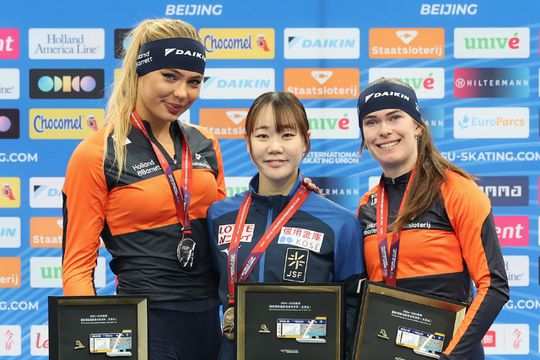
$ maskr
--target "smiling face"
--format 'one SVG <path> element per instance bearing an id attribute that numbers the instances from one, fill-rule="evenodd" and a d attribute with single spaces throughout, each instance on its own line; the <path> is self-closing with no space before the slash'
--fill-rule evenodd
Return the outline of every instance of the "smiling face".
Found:
<path id="1" fill-rule="evenodd" d="M 276 127 L 276 121 L 274 112 L 271 106 L 267 104 L 258 114 L 255 120 L 253 130 L 247 139 L 248 143 L 248 149 L 252 159 L 259 171 L 259 186 L 258 193 L 262 195 L 272 195 L 279 194 L 286 195 L 289 193 L 297 178 L 299 165 L 307 148 L 302 135 L 298 129 L 291 126 L 283 126 L 279 131 Z"/>
<path id="2" fill-rule="evenodd" d="M 175 120 L 191 106 L 198 97 L 200 92 L 203 76 L 196 72 L 178 69 L 160 69 L 141 76 L 138 80 L 137 91 L 136 108 L 141 118 L 152 123 L 159 122 L 170 122 Z"/>
<path id="3" fill-rule="evenodd" d="M 407 113 L 398 109 L 383 109 L 371 113 L 363 118 L 363 127 L 364 143 L 372 156 L 376 159 L 382 168 L 386 177 L 394 178 L 404 174 L 412 170 L 418 157 L 417 142 L 414 136 L 419 136 L 422 132 L 422 126 Z"/>

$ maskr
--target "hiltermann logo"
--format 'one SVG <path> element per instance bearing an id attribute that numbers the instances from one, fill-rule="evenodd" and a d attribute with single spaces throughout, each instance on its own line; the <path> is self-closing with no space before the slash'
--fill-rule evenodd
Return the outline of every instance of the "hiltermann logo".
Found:
<path id="1" fill-rule="evenodd" d="M 454 58 L 489 58 L 493 59 L 502 58 L 529 58 L 530 54 L 530 28 L 454 28 Z"/>
<path id="2" fill-rule="evenodd" d="M 360 56 L 360 30 L 357 28 L 286 28 L 284 32 L 284 57 L 287 59 L 358 59 Z"/>
<path id="3" fill-rule="evenodd" d="M 212 68 L 205 70 L 204 82 L 200 97 L 204 99 L 254 99 L 263 93 L 275 90 L 275 73 L 273 68 Z"/>
<path id="4" fill-rule="evenodd" d="M 493 107 L 491 108 L 454 108 L 454 138 L 482 139 L 505 138 L 529 138 L 529 108 L 525 107 L 499 108 Z"/>
<path id="5" fill-rule="evenodd" d="M 356 99 L 359 94 L 360 74 L 359 69 L 355 68 L 286 68 L 285 73 L 284 86 L 285 90 L 294 94 L 299 98 L 308 99 Z"/>
<path id="6" fill-rule="evenodd" d="M 312 139 L 355 139 L 359 138 L 359 134 L 358 117 L 356 108 L 306 108 L 307 115 Z"/>
<path id="7" fill-rule="evenodd" d="M 390 78 L 396 78 L 410 85 L 416 92 L 418 98 L 433 99 L 440 99 L 444 98 L 445 92 L 445 76 L 443 68 L 370 68 L 369 73 L 369 83 L 381 77 Z"/>
<path id="8" fill-rule="evenodd" d="M 105 49 L 105 31 L 101 28 L 31 28 L 29 31 L 29 59 L 104 59 Z"/>
<path id="9" fill-rule="evenodd" d="M 444 58 L 445 54 L 445 37 L 444 28 L 371 28 L 369 36 L 369 54 L 370 58 L 384 59 L 399 58 Z"/>

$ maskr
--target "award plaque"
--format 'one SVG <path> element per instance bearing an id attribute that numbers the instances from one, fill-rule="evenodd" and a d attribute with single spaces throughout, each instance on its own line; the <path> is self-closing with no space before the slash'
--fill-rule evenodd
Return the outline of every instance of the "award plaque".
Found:
<path id="1" fill-rule="evenodd" d="M 148 297 L 142 296 L 49 296 L 48 301 L 49 325 L 49 358 L 57 360 L 102 360 L 117 357 L 129 360 L 148 360 Z"/>
<path id="2" fill-rule="evenodd" d="M 467 305 L 462 303 L 454 302 L 400 288 L 393 287 L 367 281 L 364 288 L 354 347 L 354 360 L 388 359 L 425 360 L 429 358 L 438 359 L 440 354 L 447 346 L 465 315 Z"/>
<path id="3" fill-rule="evenodd" d="M 235 327 L 237 331 L 237 360 L 314 359 L 334 359 L 338 360 L 343 358 L 343 330 L 344 304 L 343 285 L 338 283 L 327 284 L 300 285 L 244 283 L 237 283 Z"/>

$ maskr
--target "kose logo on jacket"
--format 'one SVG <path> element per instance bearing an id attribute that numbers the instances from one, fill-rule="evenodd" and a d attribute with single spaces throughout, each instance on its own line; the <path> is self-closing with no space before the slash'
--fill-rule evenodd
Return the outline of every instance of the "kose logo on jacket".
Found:
<path id="1" fill-rule="evenodd" d="M 357 28 L 286 28 L 284 31 L 284 57 L 287 59 L 358 59 L 360 56 L 360 30 Z"/>
<path id="2" fill-rule="evenodd" d="M 505 255 L 504 258 L 505 267 L 508 279 L 509 286 L 521 287 L 529 285 L 529 257 L 525 255 Z"/>
<path id="3" fill-rule="evenodd" d="M 200 97 L 204 99 L 254 99 L 263 93 L 275 90 L 275 76 L 274 69 L 270 68 L 212 68 L 205 70 L 204 82 L 201 92 Z"/>
<path id="4" fill-rule="evenodd" d="M 529 97 L 529 68 L 456 68 L 454 71 L 454 96 L 457 98 L 494 98 L 507 97 L 522 98 Z"/>
<path id="5" fill-rule="evenodd" d="M 513 324 L 509 323 L 503 324 L 494 323 L 490 328 L 482 341 L 484 348 L 485 354 L 490 355 L 526 355 L 530 353 L 529 342 L 529 324 Z"/>
<path id="6" fill-rule="evenodd" d="M 18 59 L 20 54 L 20 39 L 19 30 L 15 28 L 0 28 L 0 59 Z"/>
<path id="7" fill-rule="evenodd" d="M 33 288 L 62 288 L 62 257 L 30 257 L 30 286 Z M 104 257 L 98 257 L 96 267 L 94 271 L 94 283 L 96 288 L 103 288 L 106 284 L 106 270 L 105 266 L 106 262 Z"/>
<path id="8" fill-rule="evenodd" d="M 29 55 L 30 59 L 104 59 L 105 49 L 105 33 L 104 29 L 98 28 L 31 28 L 29 31 Z"/>
<path id="9" fill-rule="evenodd" d="M 20 95 L 20 76 L 19 69 L 11 68 L 4 68 L 0 70 L 0 100 L 10 100 L 19 99 Z"/>
<path id="10" fill-rule="evenodd" d="M 370 68 L 369 73 L 369 83 L 381 77 L 390 78 L 396 78 L 410 85 L 416 92 L 418 98 L 433 99 L 440 99 L 444 98 L 445 90 L 445 83 L 444 68 Z"/>
<path id="11" fill-rule="evenodd" d="M 454 28 L 454 58 L 489 58 L 493 59 L 500 58 L 529 58 L 530 52 L 530 28 Z"/>
<path id="12" fill-rule="evenodd" d="M 62 247 L 63 231 L 63 217 L 30 217 L 30 246 L 33 247 L 43 248 Z"/>
<path id="13" fill-rule="evenodd" d="M 18 139 L 20 136 L 20 118 L 18 109 L 0 109 L 0 139 Z"/>
<path id="14" fill-rule="evenodd" d="M 19 325 L 0 325 L 0 356 L 20 356 L 21 354 L 22 343 L 21 328 Z"/>
<path id="15" fill-rule="evenodd" d="M 360 133 L 358 123 L 358 116 L 356 108 L 306 108 L 307 115 L 312 139 L 358 139 Z"/>
<path id="16" fill-rule="evenodd" d="M 481 176 L 477 182 L 480 188 L 490 199 L 493 206 L 526 206 L 529 202 L 529 178 L 526 176 L 497 176 L 499 177 Z"/>
<path id="17" fill-rule="evenodd" d="M 496 227 L 496 230 L 501 246 L 529 246 L 529 216 L 495 216 L 494 219 Z"/>
<path id="18" fill-rule="evenodd" d="M 0 248 L 19 248 L 21 243 L 21 221 L 19 217 L 0 217 Z"/>
<path id="19" fill-rule="evenodd" d="M 29 134 L 31 139 L 83 139 L 91 133 L 98 130 L 104 119 L 104 110 L 95 108 L 89 109 L 62 109 L 30 109 L 29 116 Z"/>
<path id="20" fill-rule="evenodd" d="M 48 325 L 31 325 L 31 356 L 49 356 L 49 342 Z"/>
<path id="21" fill-rule="evenodd" d="M 21 199 L 20 178 L 16 177 L 0 177 L 0 208 L 16 208 L 20 207 Z"/>
<path id="22" fill-rule="evenodd" d="M 206 50 L 206 57 L 209 59 L 273 59 L 275 55 L 275 37 L 273 28 L 203 28 L 199 31 L 204 46 Z"/>
<path id="23" fill-rule="evenodd" d="M 360 78 L 360 70 L 356 68 L 286 68 L 285 73 L 284 86 L 285 90 L 294 94 L 299 98 L 306 99 L 355 99 L 359 96 Z"/>
<path id="24" fill-rule="evenodd" d="M 529 138 L 529 107 L 498 108 L 493 107 L 491 108 L 454 108 L 454 138 L 482 139 L 505 138 Z"/>
<path id="25" fill-rule="evenodd" d="M 18 257 L 0 257 L 0 288 L 19 288 L 21 285 L 21 259 Z"/>
<path id="26" fill-rule="evenodd" d="M 201 109 L 199 113 L 199 125 L 207 127 L 216 137 L 223 139 L 243 139 L 245 132 L 245 120 L 249 109 L 245 108 L 215 108 L 211 109 Z"/>
<path id="27" fill-rule="evenodd" d="M 369 54 L 370 58 L 382 59 L 401 58 L 444 58 L 445 54 L 445 35 L 444 28 L 371 28 L 369 34 Z"/>
<path id="28" fill-rule="evenodd" d="M 62 208 L 62 189 L 64 181 L 64 177 L 32 177 L 29 179 L 30 205 L 31 208 Z"/>
<path id="29" fill-rule="evenodd" d="M 94 99 L 103 97 L 104 81 L 104 73 L 103 69 L 30 69 L 30 97 L 34 99 L 40 98 L 45 99 L 61 98 L 72 99 L 76 99 L 89 98 Z"/>

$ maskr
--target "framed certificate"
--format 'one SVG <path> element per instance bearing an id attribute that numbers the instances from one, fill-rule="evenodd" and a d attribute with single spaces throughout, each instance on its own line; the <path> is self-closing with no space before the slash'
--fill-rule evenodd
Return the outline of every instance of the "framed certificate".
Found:
<path id="1" fill-rule="evenodd" d="M 48 301 L 49 323 L 49 359 L 64 360 L 81 359 L 79 360 L 97 360 L 118 357 L 133 360 L 148 360 L 148 297 L 120 296 L 49 296 Z"/>
<path id="2" fill-rule="evenodd" d="M 236 293 L 236 306 L 235 327 L 237 331 L 237 360 L 272 360 L 284 358 L 299 359 L 343 359 L 343 333 L 344 301 L 343 284 L 327 284 L 299 285 L 238 283 Z"/>
<path id="3" fill-rule="evenodd" d="M 439 358 L 439 355 L 449 343 L 465 315 L 467 305 L 399 288 L 392 287 L 367 281 L 364 287 L 354 347 L 354 360 L 372 360 L 375 353 L 379 359 L 391 359 L 424 360 L 428 358 Z"/>

